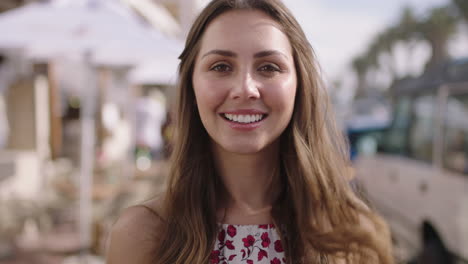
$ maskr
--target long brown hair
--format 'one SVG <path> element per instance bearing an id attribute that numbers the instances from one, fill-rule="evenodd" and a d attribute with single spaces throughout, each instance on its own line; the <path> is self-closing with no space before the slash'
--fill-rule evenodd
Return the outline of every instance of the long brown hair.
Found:
<path id="1" fill-rule="evenodd" d="M 216 215 L 220 195 L 217 191 L 222 184 L 214 166 L 209 137 L 200 119 L 195 100 L 192 79 L 196 57 L 199 51 L 203 34 L 210 22 L 220 15 L 231 10 L 260 10 L 268 15 L 279 24 L 291 43 L 298 82 L 292 119 L 280 138 L 280 176 L 283 183 L 283 191 L 273 207 L 272 214 L 273 220 L 279 231 L 284 246 L 288 263 L 331 263 L 338 257 L 346 258 L 348 263 L 392 263 L 386 227 L 381 219 L 362 204 L 349 187 L 349 165 L 348 152 L 344 138 L 336 127 L 313 51 L 300 26 L 287 8 L 278 0 L 214 0 L 203 10 L 194 23 L 188 35 L 185 48 L 180 57 L 178 92 L 175 106 L 175 137 L 168 183 L 164 199 L 164 228 L 160 229 L 159 243 L 155 256 L 155 263 L 173 264 L 190 263 L 204 264 L 209 262 L 210 253 L 214 247 L 218 230 Z"/>

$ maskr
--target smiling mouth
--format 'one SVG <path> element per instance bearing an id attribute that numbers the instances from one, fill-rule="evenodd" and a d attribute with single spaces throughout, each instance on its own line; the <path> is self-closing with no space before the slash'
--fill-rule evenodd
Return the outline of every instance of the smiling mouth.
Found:
<path id="1" fill-rule="evenodd" d="M 265 119 L 268 115 L 266 114 L 258 114 L 246 115 L 226 114 L 221 114 L 221 115 L 225 120 L 236 123 L 241 124 L 246 124 L 257 123 Z"/>

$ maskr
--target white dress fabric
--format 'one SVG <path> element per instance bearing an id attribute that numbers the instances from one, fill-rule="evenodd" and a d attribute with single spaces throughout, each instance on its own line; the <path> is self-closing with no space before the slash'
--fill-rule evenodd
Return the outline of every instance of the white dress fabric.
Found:
<path id="1" fill-rule="evenodd" d="M 276 227 L 273 225 L 238 225 L 220 224 L 220 229 L 210 260 L 210 264 L 282 264 L 286 263 L 284 251 Z"/>

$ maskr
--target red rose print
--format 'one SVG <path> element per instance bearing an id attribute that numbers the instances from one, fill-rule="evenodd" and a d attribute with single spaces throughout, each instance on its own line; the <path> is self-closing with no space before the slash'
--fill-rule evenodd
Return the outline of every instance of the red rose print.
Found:
<path id="1" fill-rule="evenodd" d="M 268 224 L 266 225 L 257 225 L 253 228 L 244 229 L 242 226 L 230 225 L 226 225 L 222 228 L 219 231 L 216 238 L 216 245 L 210 255 L 208 264 L 228 264 L 233 262 L 247 264 L 261 263 L 278 264 L 287 263 L 284 254 L 284 249 L 276 231 L 271 229 L 273 225 Z M 275 250 L 274 253 L 268 252 L 271 248 Z M 258 230 L 252 230 L 256 228 Z"/>
<path id="2" fill-rule="evenodd" d="M 225 234 L 226 234 L 224 230 L 224 229 L 220 231 L 218 235 L 218 239 L 220 242 L 224 242 L 225 238 Z"/>
<path id="3" fill-rule="evenodd" d="M 266 248 L 270 245 L 271 242 L 267 232 L 264 232 L 261 236 L 262 241 L 262 245 L 265 249 Z"/>
<path id="4" fill-rule="evenodd" d="M 227 240 L 225 244 L 225 245 L 228 249 L 233 250 L 235 249 L 235 245 L 234 247 L 233 242 L 232 240 Z"/>
<path id="5" fill-rule="evenodd" d="M 212 251 L 210 259 L 210 263 L 214 264 L 218 264 L 219 262 L 219 258 L 220 252 L 219 250 L 216 250 Z"/>
<path id="6" fill-rule="evenodd" d="M 261 249 L 260 250 L 258 253 L 258 261 L 261 261 L 264 257 L 268 257 L 268 255 L 266 251 Z"/>
<path id="7" fill-rule="evenodd" d="M 274 245 L 276 252 L 282 252 L 284 251 L 282 245 L 282 244 L 280 240 L 278 240 L 274 242 Z"/>
<path id="8" fill-rule="evenodd" d="M 242 239 L 242 240 L 244 243 L 244 247 L 248 247 L 253 246 L 255 242 L 255 238 L 251 235 L 248 235 L 248 236 Z"/>
<path id="9" fill-rule="evenodd" d="M 274 224 L 269 224 L 270 229 L 271 228 L 274 228 Z"/>
<path id="10" fill-rule="evenodd" d="M 237 231 L 235 227 L 231 225 L 229 225 L 227 229 L 227 232 L 230 237 L 234 237 L 237 233 Z"/>
<path id="11" fill-rule="evenodd" d="M 272 264 L 281 264 L 281 261 L 277 258 L 276 257 L 269 263 Z"/>

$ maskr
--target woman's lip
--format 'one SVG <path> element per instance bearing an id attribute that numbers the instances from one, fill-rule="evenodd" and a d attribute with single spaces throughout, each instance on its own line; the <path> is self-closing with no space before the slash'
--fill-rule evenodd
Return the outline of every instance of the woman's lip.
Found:
<path id="1" fill-rule="evenodd" d="M 257 114 L 266 115 L 267 113 L 263 111 L 255 109 L 236 109 L 238 110 L 234 110 L 223 112 L 221 112 L 221 114 L 225 114 L 242 115 L 253 115 Z"/>
<path id="2" fill-rule="evenodd" d="M 229 126 L 233 129 L 241 131 L 250 131 L 254 130 L 260 126 L 261 126 L 264 119 L 261 120 L 257 122 L 249 123 L 240 123 L 232 121 L 227 120 L 225 119 L 226 122 L 228 122 Z"/>
<path id="3" fill-rule="evenodd" d="M 261 126 L 263 122 L 267 117 L 266 115 L 263 119 L 260 120 L 260 121 L 249 123 L 243 123 L 232 121 L 224 117 L 224 114 L 221 114 L 220 117 L 227 122 L 229 126 L 233 129 L 241 131 L 250 131 L 254 130 L 260 126 Z"/>

